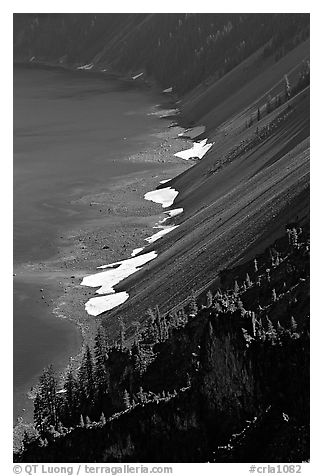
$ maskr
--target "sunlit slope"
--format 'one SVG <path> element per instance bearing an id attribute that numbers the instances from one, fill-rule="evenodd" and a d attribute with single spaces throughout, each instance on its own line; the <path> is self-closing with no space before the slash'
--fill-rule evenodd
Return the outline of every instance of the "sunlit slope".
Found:
<path id="1" fill-rule="evenodd" d="M 290 82 L 295 81 L 304 61 L 309 60 L 310 50 L 310 41 L 305 40 L 277 62 L 272 56 L 265 59 L 261 48 L 216 82 L 211 78 L 199 86 L 185 97 L 179 103 L 185 119 L 189 123 L 199 123 L 206 126 L 208 134 L 225 122 L 240 112 L 242 119 L 248 118 L 250 114 L 256 114 L 258 106 L 264 106 L 268 97 L 273 97 L 284 90 L 284 78 L 286 74 Z"/>
<path id="2" fill-rule="evenodd" d="M 131 299 L 108 316 L 109 328 L 113 334 L 114 315 L 121 313 L 129 325 L 133 319 L 144 320 L 144 310 L 157 304 L 165 312 L 187 299 L 192 289 L 198 293 L 213 282 L 221 269 L 249 257 L 262 250 L 280 234 L 287 222 L 309 218 L 309 89 L 307 89 L 251 127 L 236 133 L 234 137 L 222 136 L 199 164 L 171 182 L 181 192 L 173 205 L 184 207 L 184 213 L 172 221 L 180 227 L 153 245 L 160 255 L 126 283 Z M 234 159 L 225 161 L 219 169 L 220 163 L 237 143 L 255 137 L 257 129 L 268 131 L 268 137 L 248 151 L 243 152 Z"/>

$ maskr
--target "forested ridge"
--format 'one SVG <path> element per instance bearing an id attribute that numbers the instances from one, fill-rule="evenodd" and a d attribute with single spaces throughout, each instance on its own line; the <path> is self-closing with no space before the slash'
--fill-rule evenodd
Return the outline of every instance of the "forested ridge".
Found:
<path id="1" fill-rule="evenodd" d="M 14 15 L 14 55 L 16 59 L 55 60 L 63 64 L 92 63 L 96 65 L 106 65 L 123 73 L 142 70 L 164 87 L 172 86 L 177 94 L 183 95 L 205 80 L 217 80 L 261 47 L 263 58 L 273 55 L 276 61 L 309 36 L 309 14 L 168 14 L 163 14 L 49 14 Z"/>
<path id="2" fill-rule="evenodd" d="M 196 296 L 193 289 L 188 306 L 163 316 L 157 308 L 148 310 L 146 328 L 137 330 L 131 345 L 126 345 L 124 322 L 120 319 L 120 336 L 116 342 L 108 342 L 104 328 L 100 328 L 93 348 L 86 348 L 81 365 L 77 372 L 70 369 L 62 385 L 52 367 L 45 369 L 40 379 L 34 402 L 34 426 L 21 423 L 15 428 L 17 445 L 15 456 L 16 461 L 215 461 L 262 461 L 267 460 L 300 462 L 309 459 L 309 395 L 309 245 L 308 224 L 300 225 L 294 223 L 286 226 L 286 234 L 263 253 L 241 266 L 220 272 L 220 287 Z M 148 442 L 146 432 L 148 427 L 151 434 Z"/>
<path id="3" fill-rule="evenodd" d="M 24 462 L 264 462 L 300 462 L 309 460 L 309 170 L 309 14 L 40 14 L 18 15 L 14 19 L 14 56 L 16 61 L 55 64 L 75 68 L 88 63 L 95 72 L 106 69 L 127 78 L 143 72 L 142 83 L 149 86 L 152 81 L 162 88 L 173 88 L 171 98 L 181 110 L 177 120 L 187 125 L 206 125 L 204 136 L 215 144 L 201 161 L 169 183 L 180 192 L 174 204 L 185 212 L 175 219 L 176 230 L 153 245 L 159 254 L 145 275 L 129 280 L 130 300 L 102 317 L 102 324 L 93 344 L 86 346 L 79 368 L 72 364 L 62 379 L 51 365 L 44 370 L 34 391 L 34 425 L 20 420 L 14 429 L 14 460 Z"/>

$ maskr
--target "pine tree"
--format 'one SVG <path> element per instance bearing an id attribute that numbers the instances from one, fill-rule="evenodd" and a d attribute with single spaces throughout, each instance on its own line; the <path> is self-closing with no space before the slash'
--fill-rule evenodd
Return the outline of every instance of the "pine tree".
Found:
<path id="1" fill-rule="evenodd" d="M 109 387 L 110 383 L 109 374 L 107 363 L 107 348 L 106 341 L 102 331 L 100 327 L 95 339 L 94 353 L 95 365 L 94 375 L 95 377 L 95 382 L 97 390 L 97 397 L 100 401 L 109 391 Z"/>
<path id="2" fill-rule="evenodd" d="M 103 425 L 107 424 L 106 423 L 106 419 L 104 414 L 102 411 L 100 418 L 100 423 Z"/>
<path id="3" fill-rule="evenodd" d="M 260 110 L 258 106 L 257 117 L 257 121 L 259 122 L 261 118 Z"/>
<path id="4" fill-rule="evenodd" d="M 291 88 L 289 80 L 287 75 L 285 75 L 284 78 L 284 84 L 285 98 L 285 102 L 286 100 L 287 102 L 291 95 Z"/>
<path id="5" fill-rule="evenodd" d="M 35 428 L 39 430 L 41 434 L 42 434 L 45 428 L 44 425 L 44 419 L 42 405 L 41 397 L 39 392 L 37 392 L 35 396 L 34 403 L 34 420 Z"/>
<path id="6" fill-rule="evenodd" d="M 279 321 L 277 323 L 277 335 L 280 342 L 281 344 L 282 342 L 282 341 L 286 333 L 286 332 L 285 328 L 281 325 Z"/>
<path id="7" fill-rule="evenodd" d="M 291 242 L 292 246 L 297 247 L 298 245 L 298 236 L 296 228 L 293 228 L 291 231 Z"/>
<path id="8" fill-rule="evenodd" d="M 291 323 L 291 332 L 293 333 L 297 333 L 297 324 L 293 316 L 292 316 L 290 321 Z"/>
<path id="9" fill-rule="evenodd" d="M 79 383 L 81 400 L 81 408 L 89 408 L 92 406 L 94 399 L 95 391 L 94 372 L 92 355 L 89 347 L 87 344 L 78 375 L 78 379 Z"/>
<path id="10" fill-rule="evenodd" d="M 190 317 L 195 317 L 198 311 L 198 308 L 195 293 L 192 291 L 189 302 L 188 309 L 188 313 Z"/>
<path id="11" fill-rule="evenodd" d="M 256 258 L 254 260 L 254 270 L 256 274 L 258 271 L 258 264 Z"/>
<path id="12" fill-rule="evenodd" d="M 127 390 L 125 388 L 124 393 L 124 402 L 126 409 L 130 408 L 131 405 L 130 400 L 130 396 Z"/>
<path id="13" fill-rule="evenodd" d="M 277 301 L 277 297 L 275 289 L 273 287 L 272 292 L 272 301 L 275 302 Z"/>
<path id="14" fill-rule="evenodd" d="M 84 426 L 84 421 L 83 416 L 81 413 L 80 420 L 80 425 L 83 429 L 85 425 Z"/>
<path id="15" fill-rule="evenodd" d="M 66 378 L 64 384 L 64 389 L 66 390 L 65 397 L 65 407 L 64 411 L 66 420 L 67 420 L 68 424 L 72 424 L 77 417 L 79 408 L 78 407 L 78 391 L 77 382 L 72 371 L 71 366 L 67 373 Z"/>
<path id="16" fill-rule="evenodd" d="M 271 320 L 270 320 L 267 315 L 267 330 L 266 334 L 270 341 L 271 341 L 273 345 L 277 339 L 277 334 L 275 329 L 273 325 Z"/>
<path id="17" fill-rule="evenodd" d="M 235 279 L 234 286 L 234 294 L 237 295 L 238 295 L 240 289 L 238 284 L 236 280 Z"/>
<path id="18" fill-rule="evenodd" d="M 52 365 L 48 366 L 50 367 L 45 368 L 39 379 L 39 387 L 36 395 L 35 418 L 38 428 L 42 431 L 48 430 L 50 426 L 57 428 L 59 415 L 57 397 L 57 378 Z"/>
<path id="19" fill-rule="evenodd" d="M 141 388 L 140 386 L 139 391 L 137 395 L 140 402 L 140 403 L 144 403 L 144 394 L 142 386 Z"/>
<path id="20" fill-rule="evenodd" d="M 86 420 L 85 424 L 86 428 L 90 427 L 91 423 L 91 421 L 89 417 L 90 416 L 86 416 Z"/>
<path id="21" fill-rule="evenodd" d="M 168 339 L 169 335 L 168 326 L 169 328 L 168 323 L 166 319 L 166 316 L 165 313 L 162 317 L 161 322 L 161 332 L 162 342 L 166 341 Z"/>
<path id="22" fill-rule="evenodd" d="M 212 307 L 213 300 L 213 296 L 211 290 L 208 290 L 207 294 L 206 295 L 206 307 L 208 308 Z"/>

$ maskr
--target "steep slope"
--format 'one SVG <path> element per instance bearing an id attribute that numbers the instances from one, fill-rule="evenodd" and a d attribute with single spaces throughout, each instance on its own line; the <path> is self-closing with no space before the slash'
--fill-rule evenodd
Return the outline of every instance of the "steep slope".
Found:
<path id="1" fill-rule="evenodd" d="M 216 279 L 220 270 L 257 252 L 282 233 L 286 222 L 307 219 L 309 212 L 309 91 L 305 90 L 291 100 L 289 105 L 284 104 L 251 128 L 231 128 L 230 133 L 223 135 L 222 131 L 212 137 L 216 144 L 197 165 L 172 181 L 167 183 L 180 192 L 173 206 L 184 208 L 184 213 L 173 220 L 179 227 L 151 247 L 158 252 L 158 257 L 134 277 L 123 283 L 129 291 L 130 300 L 108 315 L 107 325 L 113 329 L 114 315 L 121 314 L 128 321 L 144 319 L 143 310 L 158 304 L 164 313 L 187 298 L 193 290 L 198 293 Z M 240 145 L 232 147 L 232 143 Z"/>
<path id="2" fill-rule="evenodd" d="M 187 299 L 192 289 L 198 292 L 217 276 L 220 269 L 240 259 L 280 233 L 285 222 L 308 214 L 309 156 L 309 91 L 304 90 L 290 99 L 287 88 L 296 87 L 309 58 L 309 15 L 254 14 L 139 14 L 97 15 L 93 14 L 61 15 L 14 15 L 14 54 L 16 59 L 29 59 L 53 62 L 75 67 L 85 63 L 95 70 L 107 69 L 129 74 L 144 72 L 143 78 L 154 78 L 164 87 L 172 86 L 179 95 L 180 121 L 184 124 L 206 125 L 204 134 L 214 145 L 203 159 L 181 176 L 175 178 L 167 184 L 179 191 L 173 207 L 183 208 L 185 212 L 172 220 L 179 227 L 150 247 L 158 252 L 158 257 L 146 265 L 144 269 L 122 283 L 129 291 L 130 299 L 106 316 L 112 338 L 118 330 L 117 315 L 123 315 L 128 326 L 134 320 L 144 321 L 146 308 L 159 303 L 163 312 Z"/>
<path id="3" fill-rule="evenodd" d="M 206 128 L 200 138 L 207 138 L 213 145 L 204 157 L 184 173 L 158 188 L 172 187 L 179 192 L 171 208 L 184 209 L 166 223 L 179 226 L 145 249 L 145 253 L 154 250 L 159 254 L 139 271 L 114 287 L 115 291 L 127 290 L 130 297 L 125 303 L 100 316 L 109 341 L 100 355 L 97 338 L 93 361 L 97 378 L 93 379 L 91 353 L 88 348 L 78 374 L 70 373 L 59 392 L 54 384 L 53 399 L 48 402 L 46 385 L 41 388 L 35 406 L 36 430 L 15 457 L 22 461 L 175 461 L 303 461 L 308 458 L 309 378 L 308 320 L 309 310 L 309 153 L 310 115 L 308 15 L 226 15 L 152 14 L 105 16 L 88 15 L 17 16 L 15 28 L 15 55 L 17 59 L 59 63 L 74 68 L 86 64 L 95 71 L 107 68 L 127 76 L 138 73 L 164 87 L 173 87 L 181 114 L 175 118 L 185 126 L 202 125 Z"/>

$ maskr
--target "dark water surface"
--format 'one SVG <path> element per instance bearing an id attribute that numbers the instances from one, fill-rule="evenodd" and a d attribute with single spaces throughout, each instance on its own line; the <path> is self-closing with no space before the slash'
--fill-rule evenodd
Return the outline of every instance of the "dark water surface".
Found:
<path id="1" fill-rule="evenodd" d="M 146 115 L 161 98 L 152 93 L 132 88 L 127 83 L 85 73 L 15 67 L 14 72 L 14 265 L 25 263 L 38 263 L 56 254 L 59 230 L 81 222 L 89 217 L 81 207 L 74 206 L 72 202 L 93 190 L 127 174 L 156 167 L 152 164 L 129 163 L 126 159 L 129 155 L 143 149 L 160 126 L 156 117 Z M 14 419 L 21 413 L 23 407 L 30 406 L 23 395 L 32 385 L 43 368 L 51 362 L 58 368 L 62 368 L 68 361 L 69 356 L 77 352 L 81 340 L 78 329 L 72 324 L 54 316 L 39 298 L 41 282 L 19 279 L 18 275 L 14 282 Z"/>

